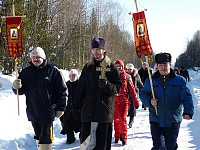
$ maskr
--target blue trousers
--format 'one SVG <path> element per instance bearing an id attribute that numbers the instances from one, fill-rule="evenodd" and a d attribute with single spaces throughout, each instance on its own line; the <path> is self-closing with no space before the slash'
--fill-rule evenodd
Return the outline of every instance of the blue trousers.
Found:
<path id="1" fill-rule="evenodd" d="M 180 125 L 168 127 L 161 127 L 157 124 L 151 124 L 150 129 L 151 127 L 151 132 L 153 143 L 153 148 L 150 150 L 176 150 L 178 148 L 177 139 L 179 133 Z"/>

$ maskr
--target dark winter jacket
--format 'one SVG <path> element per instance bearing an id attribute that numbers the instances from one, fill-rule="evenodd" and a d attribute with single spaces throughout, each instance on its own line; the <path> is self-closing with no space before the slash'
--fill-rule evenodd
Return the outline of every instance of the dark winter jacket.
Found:
<path id="1" fill-rule="evenodd" d="M 73 110 L 73 103 L 76 92 L 77 84 L 78 84 L 78 80 L 73 82 L 71 82 L 70 80 L 67 82 L 66 83 L 68 90 L 68 99 L 67 103 L 66 112 L 72 112 Z M 65 113 L 68 115 L 69 117 L 69 113 Z"/>
<path id="2" fill-rule="evenodd" d="M 189 90 L 186 86 L 186 82 L 184 78 L 178 75 L 175 75 L 172 69 L 171 68 L 170 73 L 166 85 L 165 89 L 160 78 L 160 74 L 158 70 L 152 77 L 153 87 L 155 95 L 155 98 L 158 99 L 157 109 L 158 111 L 158 117 L 155 112 L 155 108 L 150 104 L 150 100 L 152 99 L 152 95 L 149 78 L 145 81 L 145 85 L 144 86 L 140 91 L 140 97 L 145 106 L 149 107 L 150 115 L 150 121 L 158 123 L 161 127 L 169 127 L 182 121 L 182 110 L 184 106 L 183 115 L 185 114 L 190 115 L 191 118 L 193 115 L 194 108 L 192 98 L 192 96 Z"/>
<path id="3" fill-rule="evenodd" d="M 71 82 L 70 80 L 66 83 L 68 90 L 68 99 L 65 113 L 64 114 L 60 119 L 61 120 L 63 129 L 62 128 L 61 134 L 67 134 L 70 129 L 71 129 L 76 132 L 79 132 L 80 130 L 81 124 L 80 120 L 75 120 L 73 114 L 73 102 L 76 92 L 76 91 L 78 80 L 73 82 Z"/>
<path id="4" fill-rule="evenodd" d="M 184 77 L 186 80 L 187 81 L 189 82 L 190 80 L 189 74 L 187 70 L 185 69 L 181 69 L 180 71 L 180 75 Z"/>
<path id="5" fill-rule="evenodd" d="M 143 69 L 142 66 L 138 71 L 138 73 L 140 76 L 142 83 L 144 84 L 146 79 L 149 77 L 147 68 Z M 150 70 L 151 75 L 152 73 L 152 71 Z"/>
<path id="6" fill-rule="evenodd" d="M 131 75 L 133 82 L 133 83 L 135 87 L 135 89 L 138 95 L 139 95 L 139 88 L 140 90 L 143 86 L 143 83 L 142 82 L 139 74 L 137 73 L 132 73 Z"/>
<path id="7" fill-rule="evenodd" d="M 138 75 L 136 68 L 135 70 L 134 68 L 133 73 L 130 74 L 132 78 L 136 93 L 137 93 L 137 97 L 139 98 L 139 90 L 143 87 L 143 83 L 142 82 L 139 73 Z M 132 100 L 130 106 L 129 104 L 128 116 L 136 116 L 136 110 L 135 106 L 133 106 Z"/>
<path id="8" fill-rule="evenodd" d="M 26 102 L 27 108 L 26 110 L 28 119 L 29 121 L 40 122 L 52 122 L 54 119 L 55 115 L 55 111 L 58 110 L 64 111 L 66 104 L 66 98 L 67 94 L 66 92 L 67 88 L 64 80 L 61 73 L 56 67 L 44 60 L 43 64 L 39 67 L 35 67 L 31 61 L 30 66 L 29 66 L 22 70 L 19 74 L 18 80 L 19 79 L 21 79 L 22 84 L 22 88 L 19 89 L 19 93 L 20 95 L 25 94 L 26 98 Z M 16 90 L 13 89 L 13 90 L 16 94 Z"/>
<path id="9" fill-rule="evenodd" d="M 105 89 L 99 88 L 98 85 L 99 80 L 99 76 L 101 72 L 100 66 L 100 62 L 95 60 L 93 57 L 90 61 L 90 62 L 85 65 L 83 69 L 79 80 L 77 89 L 74 103 L 74 107 L 77 109 L 81 109 L 81 122 L 94 122 L 107 123 L 111 123 L 113 120 L 114 111 L 115 99 L 115 94 L 119 92 L 121 88 L 122 84 L 118 71 L 114 64 L 110 62 L 110 60 L 106 55 L 103 61 L 107 63 L 106 70 L 107 84 Z"/>

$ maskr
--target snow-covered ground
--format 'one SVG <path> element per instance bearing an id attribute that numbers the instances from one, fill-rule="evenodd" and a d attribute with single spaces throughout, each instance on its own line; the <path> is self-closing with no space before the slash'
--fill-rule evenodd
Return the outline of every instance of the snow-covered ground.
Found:
<path id="1" fill-rule="evenodd" d="M 25 100 L 25 96 L 19 96 L 20 116 L 18 116 L 18 111 L 17 96 L 13 94 L 11 89 L 12 83 L 15 79 L 15 75 L 10 76 L 2 75 L 0 73 L 0 121 L 1 119 L 0 128 L 0 149 L 11 150 L 37 150 L 35 142 L 33 138 L 34 133 L 30 122 L 27 121 L 25 109 L 26 109 Z M 188 84 L 192 94 L 195 108 L 195 113 L 192 120 L 189 121 L 185 120 L 182 122 L 180 132 L 178 139 L 178 150 L 200 150 L 200 118 L 199 120 L 200 112 L 200 72 L 189 70 L 189 73 L 191 77 L 191 80 Z M 152 142 L 151 138 L 149 122 L 148 117 L 148 111 L 143 110 L 141 107 L 137 111 L 137 115 L 135 118 L 134 123 L 132 128 L 128 129 L 128 143 L 126 146 L 122 146 L 121 143 L 115 144 L 113 137 L 112 150 L 150 150 L 152 146 Z M 59 119 L 55 119 L 54 124 L 54 135 L 53 150 L 68 150 L 66 149 L 74 150 L 79 150 L 79 143 L 78 134 L 75 135 L 77 139 L 74 143 L 69 145 L 65 144 L 66 136 L 60 134 L 61 127 Z M 62 71 L 67 81 L 68 79 L 68 71 Z"/>

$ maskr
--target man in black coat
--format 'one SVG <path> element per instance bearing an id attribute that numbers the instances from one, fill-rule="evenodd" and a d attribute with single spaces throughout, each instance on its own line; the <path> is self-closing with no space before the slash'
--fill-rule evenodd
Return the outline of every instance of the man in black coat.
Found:
<path id="1" fill-rule="evenodd" d="M 112 130 L 112 124 L 114 112 L 115 100 L 115 94 L 119 92 L 121 88 L 122 84 L 118 71 L 114 64 L 109 59 L 105 52 L 105 43 L 104 39 L 100 38 L 94 38 L 92 41 L 92 52 L 93 56 L 89 62 L 85 65 L 82 71 L 78 84 L 75 98 L 74 103 L 74 112 L 76 109 L 77 115 L 80 110 L 81 112 L 81 121 L 82 123 L 81 128 L 81 132 L 80 136 L 81 148 L 85 143 L 90 149 L 99 150 L 111 150 Z M 91 141 L 96 141 L 92 143 L 87 141 L 88 137 L 92 137 Z M 97 125 L 93 133 L 91 132 L 94 124 Z M 91 136 L 95 132 L 96 133 L 94 137 Z"/>
<path id="2" fill-rule="evenodd" d="M 73 144 L 76 139 L 74 133 L 75 132 L 80 132 L 81 123 L 80 120 L 75 120 L 73 113 L 73 103 L 76 92 L 76 90 L 78 82 L 78 71 L 75 69 L 71 69 L 69 72 L 69 81 L 66 82 L 66 83 L 68 90 L 68 99 L 67 103 L 66 110 L 63 116 L 60 117 L 62 127 L 61 134 L 67 134 L 67 139 L 66 143 L 69 144 Z"/>
<path id="3" fill-rule="evenodd" d="M 181 67 L 180 74 L 182 76 L 185 78 L 188 83 L 190 80 L 189 74 L 187 70 L 186 71 L 185 67 Z"/>
<path id="4" fill-rule="evenodd" d="M 142 65 L 142 67 L 138 70 L 138 74 L 140 75 L 141 80 L 144 86 L 144 84 L 146 79 L 149 77 L 148 73 L 147 64 L 145 61 Z M 146 110 L 146 106 L 143 104 L 142 105 L 142 109 L 143 107 L 145 111 Z M 151 75 L 152 73 L 152 71 L 150 70 Z"/>
<path id="5" fill-rule="evenodd" d="M 31 122 L 35 132 L 35 138 L 38 145 L 39 150 L 52 150 L 53 134 L 53 121 L 55 117 L 59 117 L 58 118 L 64 114 L 65 106 L 66 106 L 67 88 L 63 77 L 60 71 L 56 67 L 51 64 L 47 62 L 45 53 L 43 49 L 39 47 L 35 47 L 30 54 L 31 61 L 29 66 L 24 69 L 19 73 L 19 77 L 13 83 L 13 90 L 16 95 L 18 89 L 19 95 L 25 94 L 26 98 L 26 103 L 27 107 L 26 111 L 28 119 Z"/>

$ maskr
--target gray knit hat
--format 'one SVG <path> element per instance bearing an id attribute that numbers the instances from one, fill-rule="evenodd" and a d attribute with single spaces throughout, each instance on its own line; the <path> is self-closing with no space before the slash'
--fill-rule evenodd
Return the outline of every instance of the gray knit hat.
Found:
<path id="1" fill-rule="evenodd" d="M 46 56 L 44 51 L 41 47 L 37 47 L 35 48 L 34 48 L 30 54 L 30 57 L 34 56 L 38 56 L 44 59 L 46 59 Z"/>

